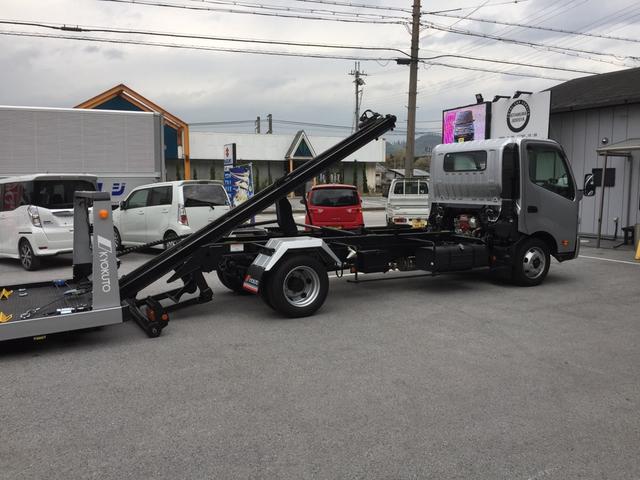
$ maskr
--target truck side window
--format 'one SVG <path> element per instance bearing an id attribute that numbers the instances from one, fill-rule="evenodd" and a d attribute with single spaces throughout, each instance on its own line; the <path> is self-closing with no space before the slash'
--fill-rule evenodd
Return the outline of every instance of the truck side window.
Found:
<path id="1" fill-rule="evenodd" d="M 467 152 L 463 152 L 447 153 L 444 158 L 443 167 L 445 172 L 474 172 L 486 170 L 487 164 L 487 151 L 469 151 Z"/>
<path id="2" fill-rule="evenodd" d="M 565 158 L 559 150 L 543 145 L 527 145 L 527 154 L 529 161 L 529 176 L 531 181 L 535 184 L 541 187 L 571 200 L 575 199 L 575 188 L 567 167 Z"/>
<path id="3" fill-rule="evenodd" d="M 397 195 L 403 195 L 404 193 L 404 182 L 397 182 L 394 187 L 394 189 L 393 193 Z"/>

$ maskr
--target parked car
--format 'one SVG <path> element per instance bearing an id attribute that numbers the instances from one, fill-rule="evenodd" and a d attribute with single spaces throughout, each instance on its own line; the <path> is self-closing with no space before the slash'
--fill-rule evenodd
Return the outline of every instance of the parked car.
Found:
<path id="1" fill-rule="evenodd" d="M 306 206 L 305 224 L 323 227 L 330 227 L 344 229 L 357 229 L 364 226 L 362 210 L 362 201 L 356 187 L 352 185 L 334 184 L 314 185 L 303 200 Z"/>
<path id="2" fill-rule="evenodd" d="M 157 183 L 135 188 L 113 213 L 115 243 L 119 247 L 140 245 L 159 240 L 166 240 L 170 246 L 182 235 L 191 234 L 229 211 L 230 203 L 222 182 L 210 180 L 194 180 Z"/>
<path id="3" fill-rule="evenodd" d="M 422 228 L 426 226 L 430 211 L 429 205 L 428 184 L 426 179 L 394 179 L 390 187 L 386 207 L 386 218 L 388 226 L 397 225 L 409 225 L 414 228 Z"/>
<path id="4" fill-rule="evenodd" d="M 0 257 L 19 259 L 23 268 L 34 271 L 40 267 L 42 258 L 72 252 L 73 248 L 73 200 L 75 191 L 96 191 L 97 177 L 92 175 L 70 174 L 37 174 L 0 179 Z"/>

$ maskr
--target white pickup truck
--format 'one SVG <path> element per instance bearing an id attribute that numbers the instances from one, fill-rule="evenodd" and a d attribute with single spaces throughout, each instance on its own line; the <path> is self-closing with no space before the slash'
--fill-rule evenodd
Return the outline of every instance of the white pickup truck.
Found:
<path id="1" fill-rule="evenodd" d="M 387 225 L 409 225 L 414 228 L 425 228 L 430 213 L 429 202 L 429 189 L 426 179 L 415 179 L 394 179 L 389 189 L 388 198 L 386 206 L 386 217 Z"/>

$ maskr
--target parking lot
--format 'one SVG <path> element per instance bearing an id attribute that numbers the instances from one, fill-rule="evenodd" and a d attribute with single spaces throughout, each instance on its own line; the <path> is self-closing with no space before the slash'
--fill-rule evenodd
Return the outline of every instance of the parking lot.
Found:
<path id="1" fill-rule="evenodd" d="M 0 477 L 8 479 L 57 478 L 438 478 L 536 479 L 599 478 L 631 479 L 640 476 L 640 336 L 638 288 L 640 269 L 629 253 L 584 248 L 580 259 L 560 265 L 554 261 L 547 281 L 537 288 L 514 288 L 479 272 L 434 277 L 409 274 L 365 275 L 366 280 L 395 277 L 387 281 L 348 282 L 354 278 L 332 278 L 329 297 L 322 309 L 312 318 L 286 320 L 278 317 L 257 297 L 236 295 L 224 289 L 213 275 L 207 276 L 216 293 L 213 302 L 177 311 L 159 339 L 150 339 L 132 322 L 97 330 L 51 336 L 45 342 L 17 341 L 1 344 L 2 406 L 0 413 Z M 0 276 L 8 283 L 68 277 L 70 261 L 61 257 L 39 272 L 22 272 L 14 261 L 0 260 Z M 125 272 L 151 257 L 151 252 L 126 256 L 120 272 Z"/>

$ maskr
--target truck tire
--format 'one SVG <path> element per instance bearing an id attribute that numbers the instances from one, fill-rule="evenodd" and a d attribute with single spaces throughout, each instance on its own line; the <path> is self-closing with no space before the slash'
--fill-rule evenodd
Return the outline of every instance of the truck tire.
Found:
<path id="1" fill-rule="evenodd" d="M 249 292 L 245 291 L 243 288 L 244 279 L 241 277 L 230 275 L 218 269 L 216 271 L 218 278 L 223 285 L 230 290 L 236 293 L 241 294 L 248 294 Z"/>
<path id="2" fill-rule="evenodd" d="M 267 303 L 276 311 L 286 316 L 294 318 L 309 316 L 315 313 L 323 304 L 327 296 L 329 283 L 326 268 L 318 259 L 304 255 L 297 255 L 285 259 L 269 273 L 265 294 L 268 298 Z"/>
<path id="3" fill-rule="evenodd" d="M 516 284 L 522 286 L 535 286 L 540 284 L 546 278 L 550 265 L 550 252 L 548 244 L 539 238 L 528 238 L 521 243 L 518 247 L 514 259 L 512 274 L 512 281 Z"/>
<path id="4" fill-rule="evenodd" d="M 35 255 L 34 251 L 29 241 L 23 238 L 19 243 L 19 258 L 22 266 L 25 270 L 30 271 L 34 271 L 39 269 L 41 265 L 41 259 Z"/>

